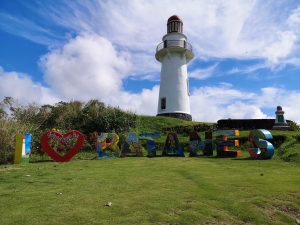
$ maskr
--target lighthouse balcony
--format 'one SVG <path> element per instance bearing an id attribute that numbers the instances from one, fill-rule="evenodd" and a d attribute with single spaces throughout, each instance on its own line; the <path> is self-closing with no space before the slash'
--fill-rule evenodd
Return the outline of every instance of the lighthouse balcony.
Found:
<path id="1" fill-rule="evenodd" d="M 160 57 L 164 55 L 170 51 L 186 52 L 185 53 L 188 61 L 194 57 L 193 52 L 192 45 L 186 41 L 184 40 L 166 40 L 163 42 L 159 43 L 156 49 L 156 58 L 158 61 Z"/>

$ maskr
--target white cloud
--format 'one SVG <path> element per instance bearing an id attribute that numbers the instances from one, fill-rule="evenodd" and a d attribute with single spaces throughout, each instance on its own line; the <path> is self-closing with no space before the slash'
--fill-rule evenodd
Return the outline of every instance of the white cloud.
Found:
<path id="1" fill-rule="evenodd" d="M 65 39 L 64 38 L 57 35 L 53 32 L 36 23 L 35 21 L 32 21 L 26 18 L 19 18 L 0 11 L 0 28 L 5 31 L 14 35 L 17 35 L 30 40 L 37 43 L 50 46 L 55 45 L 59 45 L 57 44 L 61 41 Z"/>
<path id="2" fill-rule="evenodd" d="M 257 101 L 257 106 L 260 107 L 275 107 L 278 105 L 282 106 L 284 111 L 285 111 L 286 118 L 289 119 L 293 120 L 300 124 L 300 109 L 299 105 L 300 99 L 300 91 L 282 89 L 278 88 L 270 87 L 266 87 L 262 89 L 261 90 L 261 94 L 259 97 Z"/>
<path id="3" fill-rule="evenodd" d="M 266 57 L 272 65 L 275 64 L 276 66 L 281 59 L 285 59 L 286 58 L 292 53 L 295 47 L 296 42 L 298 38 L 297 37 L 293 32 L 285 31 L 287 32 L 279 32 L 278 34 L 274 34 L 274 36 L 277 36 L 277 40 L 267 46 L 265 46 L 264 53 Z"/>
<path id="4" fill-rule="evenodd" d="M 3 99 L 5 97 L 12 97 L 18 100 L 21 104 L 26 104 L 34 102 L 40 104 L 52 104 L 59 101 L 59 98 L 53 93 L 51 89 L 44 87 L 38 83 L 34 83 L 28 75 L 23 74 L 15 72 L 5 72 L 1 66 L 0 69 L 0 99 Z"/>
<path id="5" fill-rule="evenodd" d="M 191 97 L 191 110 L 194 120 L 199 121 L 207 121 L 214 122 L 220 119 L 229 118 L 235 119 L 238 118 L 266 118 L 267 116 L 255 104 L 256 94 L 249 92 L 243 92 L 232 88 L 230 85 L 226 84 L 226 85 L 219 86 L 205 87 L 199 88 L 193 91 Z"/>
<path id="6" fill-rule="evenodd" d="M 276 115 L 268 115 L 263 112 L 262 109 L 276 110 L 276 105 L 281 105 L 286 113 L 285 115 L 287 119 L 293 120 L 300 124 L 300 108 L 296 106 L 300 103 L 300 91 L 292 91 L 271 87 L 262 88 L 258 94 L 251 92 L 239 91 L 228 85 L 220 85 L 222 86 L 204 87 L 194 90 L 191 96 L 191 109 L 194 121 L 207 121 L 214 122 L 220 119 L 224 119 L 228 118 L 237 119 L 272 118 Z"/>
<path id="7" fill-rule="evenodd" d="M 147 115 L 151 115 L 153 116 L 157 114 L 158 100 L 159 90 L 159 86 L 155 86 L 151 89 L 144 89 L 139 93 L 134 94 L 126 92 L 121 92 L 119 96 L 111 96 L 109 97 L 111 105 L 119 106 L 123 109 L 129 110 L 134 112 L 138 114 Z"/>
<path id="8" fill-rule="evenodd" d="M 52 50 L 46 55 L 42 57 L 41 63 L 45 76 L 45 80 L 54 91 L 64 98 L 69 100 L 74 98 L 82 100 L 87 100 L 93 98 L 103 99 L 104 103 L 106 97 L 112 95 L 118 95 L 118 93 L 122 87 L 122 81 L 126 76 L 131 66 L 131 62 L 120 52 L 117 52 L 111 42 L 100 36 L 93 34 L 83 34 L 71 40 L 61 48 Z"/>
<path id="9" fill-rule="evenodd" d="M 25 18 L 15 18 L 4 13 L 0 14 L 0 19 L 4 19 L 10 23 L 2 28 L 12 33 L 18 31 L 17 33 L 35 41 L 34 36 L 49 38 L 50 37 L 57 40 L 65 40 L 66 32 L 89 33 L 96 33 L 107 39 L 120 50 L 126 51 L 134 66 L 130 72 L 137 77 L 158 72 L 160 66 L 154 60 L 155 47 L 160 42 L 162 37 L 166 32 L 166 23 L 169 16 L 177 14 L 182 18 L 184 25 L 184 32 L 194 47 L 197 58 L 218 58 L 253 59 L 266 60 L 266 67 L 274 67 L 286 62 L 292 64 L 299 59 L 299 18 L 300 6 L 291 0 L 277 1 L 270 0 L 262 1 L 249 0 L 207 1 L 156 0 L 150 1 L 124 0 L 99 1 L 65 1 L 61 1 L 58 8 L 53 2 L 35 2 L 34 7 L 30 7 L 33 14 L 38 15 L 41 19 L 38 24 Z M 67 31 L 55 34 L 41 28 L 49 24 L 59 26 Z M 34 33 L 35 35 L 24 35 L 20 32 L 27 29 L 26 34 Z"/>
<path id="10" fill-rule="evenodd" d="M 258 63 L 253 65 L 241 67 L 235 67 L 225 73 L 228 74 L 238 74 L 236 73 L 243 74 L 247 74 L 252 73 L 260 69 L 264 69 L 264 68 L 268 67 L 266 63 Z"/>
<path id="11" fill-rule="evenodd" d="M 300 4 L 298 7 L 293 10 L 292 11 L 288 18 L 287 23 L 288 21 L 288 26 L 289 24 L 292 28 L 296 28 L 295 31 L 296 32 L 300 32 L 299 30 L 300 20 Z"/>
<path id="12" fill-rule="evenodd" d="M 190 72 L 189 75 L 190 78 L 194 78 L 199 80 L 203 80 L 208 78 L 212 76 L 215 70 L 218 65 L 219 64 L 215 64 L 213 65 L 203 69 L 196 69 Z"/>
<path id="13" fill-rule="evenodd" d="M 142 114 L 155 115 L 157 110 L 158 86 L 155 86 L 151 89 L 144 89 L 141 93 L 135 94 L 123 90 L 123 79 L 127 78 L 128 72 L 132 65 L 130 59 L 125 56 L 127 55 L 117 51 L 110 41 L 96 34 L 82 34 L 71 40 L 61 48 L 57 48 L 50 51 L 47 55 L 43 56 L 40 63 L 45 75 L 45 79 L 50 88 L 62 98 L 67 101 L 73 99 L 87 101 L 94 98 L 99 100 L 109 105 L 116 106 Z"/>
<path id="14" fill-rule="evenodd" d="M 138 50 L 153 55 L 155 45 L 159 43 L 162 36 L 166 31 L 166 21 L 169 16 L 173 14 L 179 14 L 183 21 L 184 25 L 184 31 L 193 45 L 196 52 L 196 57 L 207 57 L 249 59 L 257 58 L 267 60 L 266 67 L 280 64 L 283 60 L 296 55 L 293 49 L 297 48 L 299 37 L 297 31 L 299 27 L 286 26 L 292 22 L 295 24 L 297 12 L 291 5 L 282 3 L 274 3 L 274 1 L 256 1 L 252 0 L 240 1 L 235 0 L 227 1 L 171 1 L 159 1 L 157 0 L 150 3 L 142 1 L 112 1 L 101 3 L 101 10 L 105 9 L 92 26 L 93 31 L 97 30 L 103 36 L 108 38 L 115 44 L 130 51 L 134 51 Z M 94 27 L 99 27 L 100 23 L 102 29 L 94 29 Z M 94 11 L 91 15 L 96 15 Z"/>
<path id="15" fill-rule="evenodd" d="M 284 102 L 282 105 L 286 115 L 286 118 L 289 119 L 296 121 L 299 125 L 300 123 L 300 109 L 299 105 L 300 99 L 300 93 L 298 92 L 293 92 L 295 93 L 291 93 L 287 96 L 279 96 L 282 97 L 286 97 L 282 100 L 284 100 Z"/>

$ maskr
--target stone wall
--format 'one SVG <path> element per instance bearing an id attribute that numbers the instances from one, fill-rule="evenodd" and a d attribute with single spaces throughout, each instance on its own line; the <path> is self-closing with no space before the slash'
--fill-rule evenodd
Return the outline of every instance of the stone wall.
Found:
<path id="1" fill-rule="evenodd" d="M 176 118 L 185 120 L 190 121 L 192 120 L 192 116 L 190 114 L 182 113 L 164 113 L 160 114 L 157 114 L 157 116 L 161 116 L 168 117 Z"/>

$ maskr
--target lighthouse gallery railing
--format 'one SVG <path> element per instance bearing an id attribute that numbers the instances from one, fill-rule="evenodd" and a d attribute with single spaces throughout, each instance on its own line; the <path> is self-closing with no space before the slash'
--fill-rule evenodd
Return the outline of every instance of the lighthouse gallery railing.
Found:
<path id="1" fill-rule="evenodd" d="M 162 49 L 166 48 L 170 48 L 175 47 L 173 48 L 179 47 L 184 48 L 188 50 L 192 51 L 192 45 L 184 40 L 167 40 L 163 42 L 159 43 L 156 49 L 156 52 L 160 51 Z"/>

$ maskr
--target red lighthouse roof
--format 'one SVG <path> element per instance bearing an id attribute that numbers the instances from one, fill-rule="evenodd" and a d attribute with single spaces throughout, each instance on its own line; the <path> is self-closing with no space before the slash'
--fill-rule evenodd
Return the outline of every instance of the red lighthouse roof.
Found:
<path id="1" fill-rule="evenodd" d="M 182 22 L 180 18 L 178 17 L 180 16 L 174 15 L 170 17 L 167 22 L 169 23 L 173 21 L 178 21 Z"/>

